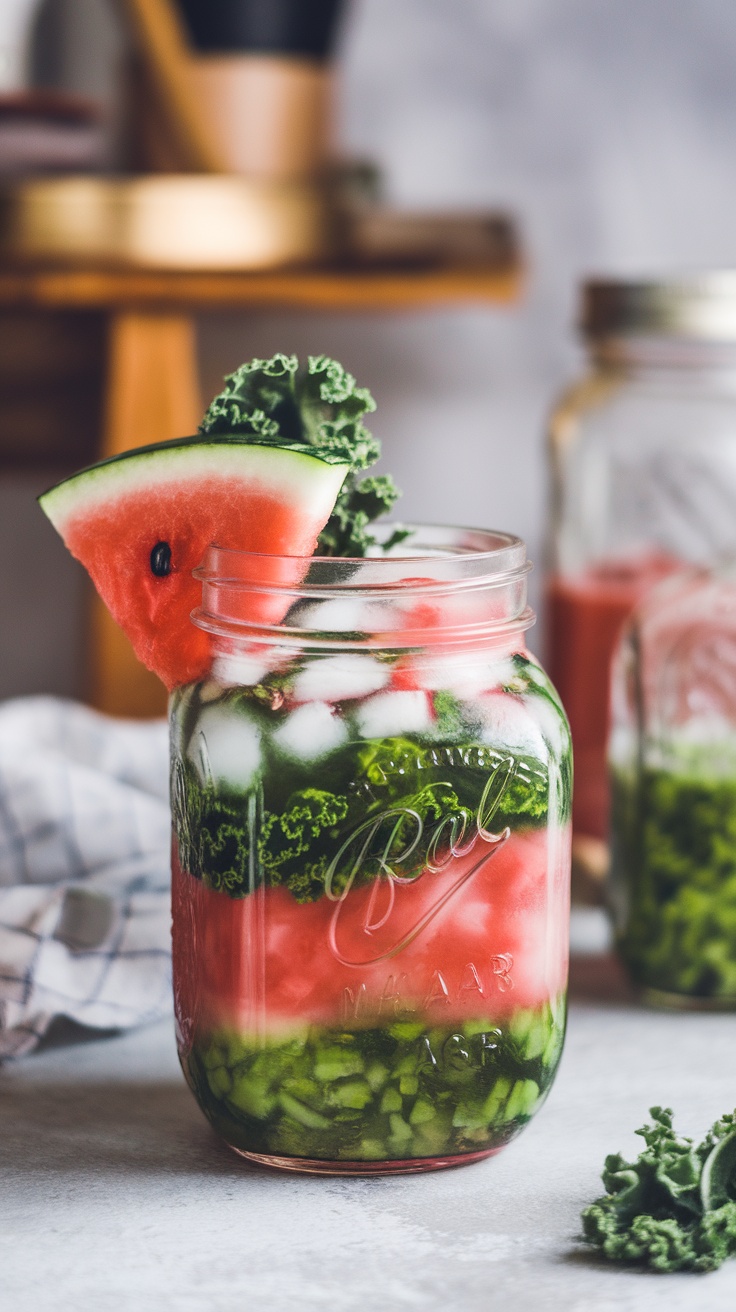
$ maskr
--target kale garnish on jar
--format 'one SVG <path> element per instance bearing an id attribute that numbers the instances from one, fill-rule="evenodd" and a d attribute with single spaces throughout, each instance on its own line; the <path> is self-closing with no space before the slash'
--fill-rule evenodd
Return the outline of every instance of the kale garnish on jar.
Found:
<path id="1" fill-rule="evenodd" d="M 328 458 L 347 460 L 351 466 L 332 511 L 319 537 L 316 554 L 323 556 L 363 557 L 378 543 L 372 528 L 374 521 L 391 509 L 400 495 L 390 475 L 360 475 L 380 458 L 381 445 L 364 424 L 364 416 L 376 409 L 373 397 L 337 361 L 322 355 L 308 357 L 306 367 L 300 367 L 296 356 L 279 353 L 267 360 L 254 359 L 244 364 L 225 379 L 226 387 L 211 402 L 199 428 L 202 433 L 242 438 L 249 434 L 260 444 L 288 442 L 293 449 L 318 450 Z M 384 551 L 402 541 L 410 531 L 398 527 L 382 545 Z"/>

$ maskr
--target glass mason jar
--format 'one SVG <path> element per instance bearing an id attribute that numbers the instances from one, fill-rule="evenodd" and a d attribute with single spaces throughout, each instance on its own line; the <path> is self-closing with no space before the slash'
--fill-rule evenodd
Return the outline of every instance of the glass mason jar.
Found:
<path id="1" fill-rule="evenodd" d="M 570 719 L 577 766 L 573 813 L 576 833 L 605 838 L 609 805 L 605 750 L 609 724 L 609 682 L 612 653 L 624 621 L 646 590 L 684 562 L 707 563 L 736 548 L 736 272 L 676 283 L 589 282 L 584 288 L 582 326 L 590 352 L 590 373 L 563 396 L 552 416 L 550 441 L 553 481 L 550 570 L 546 594 L 548 668 Z"/>
<path id="2" fill-rule="evenodd" d="M 713 570 L 695 567 L 682 571 L 652 591 L 634 612 L 615 655 L 609 754 L 613 797 L 610 902 L 619 952 L 633 980 L 655 1004 L 736 1007 L 736 569 L 733 565 Z"/>
<path id="3" fill-rule="evenodd" d="M 567 722 L 548 678 L 525 648 L 527 560 L 522 541 L 491 532 L 415 528 L 405 547 L 365 560 L 260 557 L 212 548 L 202 568 L 203 599 L 193 621 L 210 635 L 212 658 L 207 678 L 179 689 L 171 700 L 174 982 L 179 1050 L 186 1077 L 204 1112 L 229 1145 L 250 1159 L 288 1169 L 329 1173 L 405 1172 L 448 1166 L 485 1157 L 507 1143 L 539 1109 L 554 1076 L 563 1042 L 567 969 L 571 760 Z"/>

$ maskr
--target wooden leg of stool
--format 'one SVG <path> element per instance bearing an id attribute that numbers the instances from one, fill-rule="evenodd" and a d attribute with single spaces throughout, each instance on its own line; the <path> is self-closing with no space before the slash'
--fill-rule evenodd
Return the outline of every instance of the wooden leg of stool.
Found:
<path id="1" fill-rule="evenodd" d="M 132 447 L 194 433 L 201 413 L 197 375 L 194 322 L 187 316 L 121 310 L 110 317 L 102 457 L 113 456 Z M 166 693 L 159 680 L 138 662 L 127 639 L 95 596 L 91 623 L 91 700 L 97 708 L 113 715 L 148 717 L 165 713 Z"/>

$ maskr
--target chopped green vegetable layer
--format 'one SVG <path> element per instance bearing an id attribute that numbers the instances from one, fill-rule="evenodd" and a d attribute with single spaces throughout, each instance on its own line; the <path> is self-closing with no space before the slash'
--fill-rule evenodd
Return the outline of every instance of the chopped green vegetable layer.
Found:
<path id="1" fill-rule="evenodd" d="M 726 1258 L 736 1254 L 736 1113 L 726 1115 L 714 1125 L 702 1143 L 695 1147 L 690 1139 L 678 1137 L 672 1129 L 672 1110 L 654 1107 L 649 1110 L 654 1122 L 635 1132 L 643 1137 L 647 1146 L 635 1163 L 628 1162 L 619 1154 L 608 1155 L 601 1178 L 608 1193 L 582 1212 L 583 1237 L 611 1260 L 645 1265 L 659 1272 L 691 1271 L 704 1272 L 718 1268 Z"/>
<path id="2" fill-rule="evenodd" d="M 712 999 L 736 999 L 736 777 L 712 778 L 648 767 L 634 776 L 614 772 L 612 823 L 613 856 L 612 893 L 618 921 L 618 946 L 634 980 L 644 987 L 673 994 Z"/>
<path id="3" fill-rule="evenodd" d="M 222 1031 L 198 1040 L 185 1060 L 186 1071 L 206 1115 L 230 1144 L 246 1152 L 334 1161 L 388 1161 L 474 1153 L 506 1144 L 534 1114 L 550 1087 L 559 1059 L 564 1033 L 564 1004 L 530 1011 L 521 1009 L 509 1022 L 473 1021 L 456 1028 L 425 1028 L 421 1021 L 399 1020 L 385 1028 L 345 1031 L 312 1027 L 287 1041 L 257 1045 L 238 1035 Z"/>

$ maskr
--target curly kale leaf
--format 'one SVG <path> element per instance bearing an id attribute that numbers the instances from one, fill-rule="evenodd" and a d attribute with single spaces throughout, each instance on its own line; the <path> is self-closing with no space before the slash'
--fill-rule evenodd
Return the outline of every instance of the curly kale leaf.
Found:
<path id="1" fill-rule="evenodd" d="M 257 884 L 287 885 L 299 900 L 312 899 L 324 891 L 324 871 L 349 805 L 345 797 L 315 788 L 305 788 L 292 793 L 283 809 L 277 814 L 263 809 L 259 790 L 243 796 L 219 787 L 212 781 L 203 784 L 190 762 L 179 762 L 172 791 L 172 815 L 182 867 L 209 887 L 239 898 L 248 894 Z"/>
<path id="2" fill-rule="evenodd" d="M 297 356 L 277 354 L 268 360 L 252 359 L 226 378 L 224 390 L 211 402 L 200 425 L 201 433 L 252 439 L 257 442 L 312 451 L 328 461 L 345 462 L 350 468 L 331 516 L 318 541 L 318 551 L 323 555 L 364 556 L 377 540 L 368 527 L 393 506 L 400 494 L 389 476 L 358 478 L 357 473 L 373 465 L 380 457 L 380 444 L 363 423 L 363 416 L 375 410 L 375 403 L 368 389 L 358 387 L 355 380 L 338 362 L 325 356 L 308 356 L 306 368 L 300 368 Z M 401 540 L 400 530 L 383 549 Z"/>
<path id="3" fill-rule="evenodd" d="M 177 837 L 180 863 L 189 873 L 210 887 L 236 897 L 245 896 L 250 890 L 250 860 L 249 833 L 245 800 L 219 796 L 213 783 L 203 784 L 189 765 L 183 767 L 173 801 L 172 814 Z"/>
<path id="4" fill-rule="evenodd" d="M 250 891 L 248 879 L 249 869 L 249 849 L 247 829 L 234 819 L 222 819 L 214 825 L 210 814 L 208 824 L 201 826 L 197 867 L 196 872 L 207 886 L 226 892 L 231 896 L 241 897 Z"/>
<path id="5" fill-rule="evenodd" d="M 259 856 L 265 882 L 269 885 L 285 884 L 298 902 L 312 901 L 324 892 L 326 872 L 340 832 L 340 826 L 348 814 L 348 802 L 346 797 L 315 788 L 306 788 L 292 794 L 284 811 L 278 814 L 267 811 L 263 818 L 259 838 Z"/>
<path id="6" fill-rule="evenodd" d="M 375 535 L 371 533 L 370 526 L 376 519 L 390 510 L 401 494 L 390 476 L 367 476 L 359 481 L 352 472 L 347 475 L 330 517 L 318 538 L 318 552 L 325 556 L 363 557 L 376 542 Z M 397 529 L 383 545 L 384 552 L 401 542 L 410 534 L 410 530 Z"/>
<path id="7" fill-rule="evenodd" d="M 431 776 L 444 776 L 453 783 L 460 805 L 475 816 L 485 794 L 484 819 L 502 828 L 507 824 L 514 826 L 544 823 L 548 814 L 549 778 L 546 766 L 535 758 L 510 756 L 472 742 L 424 745 L 407 738 L 393 737 L 371 742 L 361 750 L 358 775 L 371 786 L 374 797 L 384 797 L 390 805 L 399 805 L 408 796 L 421 791 Z"/>
<path id="8" fill-rule="evenodd" d="M 736 1251 L 736 1119 L 730 1114 L 716 1123 L 700 1145 L 695 1148 L 690 1139 L 678 1137 L 673 1130 L 671 1109 L 650 1108 L 653 1123 L 637 1131 L 647 1145 L 635 1163 L 628 1162 L 618 1153 L 607 1157 L 601 1178 L 608 1192 L 582 1212 L 583 1238 L 611 1260 L 643 1264 L 659 1272 L 713 1270 Z"/>
<path id="9" fill-rule="evenodd" d="M 470 830 L 473 820 L 472 812 L 461 804 L 455 790 L 446 782 L 427 784 L 416 792 L 397 797 L 393 807 L 392 828 L 392 841 L 389 861 L 394 872 L 402 878 L 410 878 L 420 875 L 426 867 L 441 859 L 451 843 Z"/>
<path id="10" fill-rule="evenodd" d="M 432 704 L 437 736 L 447 742 L 459 742 L 467 738 L 469 730 L 478 733 L 481 727 L 480 718 L 471 717 L 468 708 L 455 693 L 445 690 L 438 690 L 433 693 Z"/>

